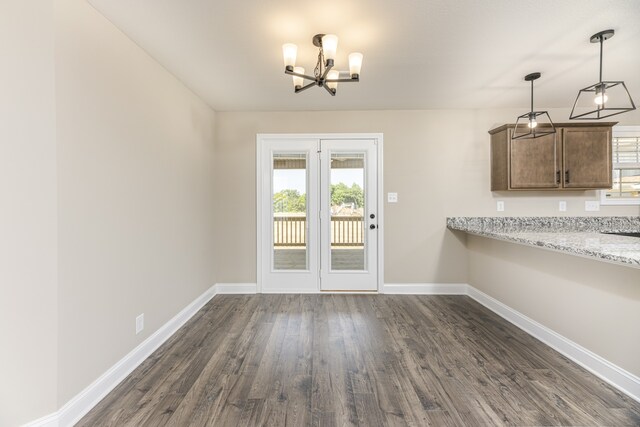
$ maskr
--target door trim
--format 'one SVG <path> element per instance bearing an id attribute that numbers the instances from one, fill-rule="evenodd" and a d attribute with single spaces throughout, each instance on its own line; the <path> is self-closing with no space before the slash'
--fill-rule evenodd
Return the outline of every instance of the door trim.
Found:
<path id="1" fill-rule="evenodd" d="M 256 137 L 256 219 L 256 265 L 257 293 L 262 293 L 263 275 L 263 267 L 266 262 L 266 256 L 262 250 L 263 240 L 262 218 L 263 213 L 261 189 L 265 178 L 263 169 L 262 146 L 264 142 L 276 140 L 315 139 L 319 140 L 344 139 L 374 139 L 377 153 L 377 204 L 378 226 L 380 230 L 378 234 L 377 263 L 377 293 L 383 292 L 384 276 L 384 227 L 383 150 L 383 133 L 327 133 L 295 134 L 270 134 L 258 133 Z M 319 286 L 315 293 L 321 293 Z M 370 294 L 373 292 L 362 292 Z"/>

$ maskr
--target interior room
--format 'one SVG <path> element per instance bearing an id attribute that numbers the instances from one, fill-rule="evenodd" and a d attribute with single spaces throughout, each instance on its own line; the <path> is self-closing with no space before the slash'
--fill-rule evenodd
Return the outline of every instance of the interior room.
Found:
<path id="1" fill-rule="evenodd" d="M 636 0 L 446 1 L 328 0 L 322 3 L 290 1 L 4 0 L 0 10 L 0 426 L 61 426 L 460 425 L 640 425 L 640 108 L 640 3 Z"/>

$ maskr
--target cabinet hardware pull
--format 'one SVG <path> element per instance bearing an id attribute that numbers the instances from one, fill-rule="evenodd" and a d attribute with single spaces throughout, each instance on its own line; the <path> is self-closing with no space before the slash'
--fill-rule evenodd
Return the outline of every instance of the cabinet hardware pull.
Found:
<path id="1" fill-rule="evenodd" d="M 570 175 L 569 170 L 566 170 L 565 173 L 565 183 L 570 183 Z"/>
<path id="2" fill-rule="evenodd" d="M 560 184 L 561 180 L 561 174 L 560 170 L 557 170 L 556 175 L 556 183 L 559 184 Z"/>

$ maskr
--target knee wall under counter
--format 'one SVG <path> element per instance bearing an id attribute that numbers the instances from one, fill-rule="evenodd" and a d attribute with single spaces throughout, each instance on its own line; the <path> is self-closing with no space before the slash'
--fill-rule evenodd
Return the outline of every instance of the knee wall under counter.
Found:
<path id="1" fill-rule="evenodd" d="M 469 262 L 469 282 L 472 286 L 633 374 L 640 376 L 640 282 L 640 270 L 587 259 L 477 236 L 469 235 L 467 239 Z"/>

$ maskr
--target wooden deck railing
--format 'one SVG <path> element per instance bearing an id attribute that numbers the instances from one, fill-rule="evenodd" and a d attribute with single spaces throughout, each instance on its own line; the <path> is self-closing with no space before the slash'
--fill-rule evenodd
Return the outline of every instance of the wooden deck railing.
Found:
<path id="1" fill-rule="evenodd" d="M 363 217 L 359 216 L 331 216 L 331 246 L 364 246 L 364 228 Z"/>
<path id="2" fill-rule="evenodd" d="M 274 216 L 274 246 L 306 246 L 306 216 Z"/>
<path id="3" fill-rule="evenodd" d="M 364 224 L 363 217 L 359 216 L 332 216 L 331 221 L 331 242 L 332 246 L 364 246 Z M 293 247 L 306 245 L 306 216 L 278 216 L 274 218 L 274 246 L 289 246 Z"/>

